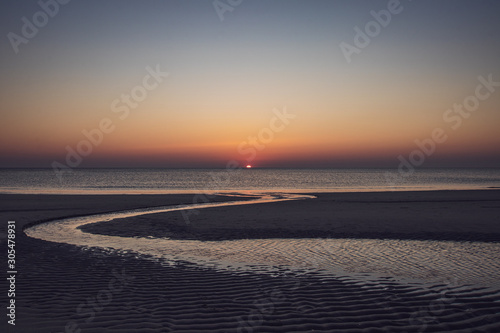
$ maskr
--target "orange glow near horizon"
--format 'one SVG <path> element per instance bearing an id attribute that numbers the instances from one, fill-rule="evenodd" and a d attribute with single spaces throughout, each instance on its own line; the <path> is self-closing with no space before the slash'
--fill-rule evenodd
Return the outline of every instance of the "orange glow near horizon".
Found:
<path id="1" fill-rule="evenodd" d="M 228 160 L 236 160 L 246 167 L 257 158 L 265 166 L 302 165 L 335 166 L 339 163 L 348 165 L 350 160 L 356 165 L 369 164 L 374 161 L 386 161 L 385 165 L 396 162 L 399 154 L 406 155 L 416 148 L 415 140 L 424 140 L 429 137 L 436 126 L 406 123 L 400 118 L 383 118 L 381 123 L 364 121 L 362 114 L 358 120 L 356 114 L 341 115 L 342 122 L 335 122 L 332 115 L 325 114 L 324 119 L 331 118 L 326 127 L 316 115 L 309 115 L 303 111 L 295 109 L 296 118 L 283 131 L 274 133 L 271 141 L 263 134 L 264 143 L 258 138 L 262 130 L 269 127 L 272 111 L 256 119 L 243 115 L 238 123 L 235 118 L 227 128 L 206 127 L 195 119 L 190 122 L 188 117 L 163 125 L 149 126 L 153 121 L 147 119 L 147 124 L 137 115 L 138 121 L 123 123 L 112 117 L 115 128 L 112 133 L 104 134 L 100 145 L 92 145 L 92 153 L 83 159 L 82 165 L 98 166 L 102 161 L 105 166 L 115 159 L 117 165 L 141 165 L 136 161 L 143 161 L 146 166 L 156 165 L 160 166 L 216 166 L 223 167 Z M 28 130 L 21 132 L 14 127 L 5 128 L 0 146 L 3 155 L 22 162 L 27 155 L 45 162 L 45 166 L 53 160 L 63 161 L 69 148 L 75 150 L 82 141 L 89 141 L 81 130 L 94 131 L 99 121 L 86 121 L 62 126 L 57 122 L 40 127 L 34 123 L 23 125 Z M 434 122 L 447 130 L 448 140 L 437 147 L 435 157 L 453 158 L 463 156 L 496 155 L 500 141 L 495 124 L 500 123 L 490 107 L 481 116 L 468 118 L 459 131 L 450 130 L 441 120 Z M 188 127 L 182 127 L 183 122 L 189 123 Z M 249 121 L 255 122 L 253 126 L 248 125 Z M 477 128 L 481 129 L 479 136 Z"/>
<path id="2" fill-rule="evenodd" d="M 314 6 L 305 0 L 286 5 L 291 16 L 283 15 L 283 7 L 265 2 L 266 14 L 260 15 L 242 9 L 232 24 L 220 24 L 215 15 L 209 16 L 202 8 L 179 2 L 166 1 L 145 5 L 129 2 L 122 7 L 133 19 L 130 25 L 111 24 L 107 17 L 118 19 L 112 7 L 100 8 L 102 19 L 90 31 L 79 17 L 74 18 L 74 26 L 39 34 L 35 43 L 20 45 L 21 53 L 6 52 L 0 83 L 1 116 L 0 147 L 0 167 L 50 167 L 53 161 L 65 162 L 70 150 L 85 150 L 78 167 L 118 166 L 125 167 L 224 167 L 230 161 L 238 161 L 241 167 L 258 164 L 258 168 L 309 166 L 397 167 L 399 155 L 406 156 L 419 146 L 414 142 L 428 139 L 435 128 L 443 128 L 449 138 L 438 146 L 424 165 L 499 167 L 500 89 L 495 85 L 490 97 L 481 100 L 478 109 L 461 120 L 460 128 L 455 130 L 443 118 L 446 110 L 475 94 L 479 76 L 492 75 L 494 82 L 499 82 L 497 32 L 500 26 L 496 17 L 487 22 L 484 15 L 494 13 L 484 4 L 468 5 L 466 13 L 448 9 L 449 17 L 433 16 L 441 11 L 426 10 L 404 11 L 409 19 L 399 23 L 403 32 L 416 31 L 420 38 L 408 39 L 407 34 L 391 28 L 348 64 L 338 46 L 363 13 L 371 13 L 371 2 L 323 2 Z M 461 22 L 460 18 L 470 19 L 474 8 L 478 24 L 472 25 L 467 33 L 459 34 L 443 23 L 443 19 Z M 170 73 L 159 81 L 144 80 L 150 73 L 147 67 Z M 285 109 L 295 118 L 275 120 L 274 109 Z M 100 123 L 109 119 L 112 130 L 99 134 Z M 18 19 L 5 22 L 13 32 L 18 30 Z M 136 100 L 130 97 L 142 89 L 147 93 Z M 449 43 L 437 43 L 434 36 L 443 36 Z M 92 8 L 84 13 L 95 13 L 94 4 L 80 4 Z M 153 89 L 144 89 L 144 82 L 153 83 Z M 179 20 L 179 10 L 188 18 Z M 490 30 L 479 29 L 486 22 Z M 84 141 L 92 141 L 90 149 Z M 11 6 L 22 6 L 13 1 Z"/>

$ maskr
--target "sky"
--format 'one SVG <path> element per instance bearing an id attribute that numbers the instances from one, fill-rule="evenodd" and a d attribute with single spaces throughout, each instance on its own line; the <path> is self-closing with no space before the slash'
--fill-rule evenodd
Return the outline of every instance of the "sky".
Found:
<path id="1" fill-rule="evenodd" d="M 0 5 L 1 54 L 0 81 L 0 167 L 212 167 L 226 167 L 229 161 L 261 167 L 396 167 L 403 161 L 422 167 L 500 167 L 500 42 L 500 2 L 494 0 L 344 1 L 322 0 L 203 0 L 153 1 L 111 0 L 107 1 L 5 0 Z"/>

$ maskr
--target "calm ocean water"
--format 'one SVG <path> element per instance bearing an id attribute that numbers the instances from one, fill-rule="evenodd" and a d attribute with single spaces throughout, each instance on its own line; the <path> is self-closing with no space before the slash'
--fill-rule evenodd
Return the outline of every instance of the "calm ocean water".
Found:
<path id="1" fill-rule="evenodd" d="M 232 171 L 221 169 L 79 169 L 66 173 L 60 178 L 50 169 L 0 169 L 0 193 L 7 193 L 191 193 L 201 191 L 223 192 L 228 191 L 285 191 L 289 192 L 362 191 L 423 190 L 446 189 L 476 189 L 500 187 L 500 169 L 425 169 L 417 170 L 411 175 L 401 176 L 396 169 L 256 169 Z"/>

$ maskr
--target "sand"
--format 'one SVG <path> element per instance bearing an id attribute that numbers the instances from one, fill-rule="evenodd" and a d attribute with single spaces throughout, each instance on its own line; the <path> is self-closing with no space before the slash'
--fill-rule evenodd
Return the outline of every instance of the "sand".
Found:
<path id="1" fill-rule="evenodd" d="M 359 193 L 317 193 L 315 200 L 301 200 L 241 206 L 206 208 L 189 215 L 189 225 L 181 213 L 155 214 L 85 226 L 83 230 L 95 233 L 135 237 L 140 236 L 170 237 L 180 239 L 223 240 L 249 238 L 294 238 L 315 237 L 338 238 L 348 237 L 369 238 L 454 240 L 487 241 L 500 241 L 500 190 L 478 190 L 476 191 L 438 191 Z"/>
<path id="2" fill-rule="evenodd" d="M 98 332 L 474 332 L 500 332 L 500 296 L 482 287 L 436 284 L 430 287 L 404 284 L 387 275 L 375 281 L 357 279 L 350 276 L 328 276 L 311 271 L 297 272 L 278 266 L 272 274 L 217 270 L 182 262 L 171 268 L 132 254 L 120 257 L 63 244 L 47 242 L 27 237 L 20 231 L 23 226 L 60 217 L 83 215 L 145 207 L 192 203 L 192 195 L 67 196 L 45 195 L 1 195 L 1 221 L 17 220 L 17 324 L 15 328 L 1 322 L 2 332 Z M 173 234 L 164 224 L 165 217 L 150 215 L 146 220 L 142 217 L 93 225 L 94 232 L 119 234 L 118 230 L 124 230 L 122 236 L 139 235 L 152 227 L 158 237 L 167 232 L 183 239 L 238 239 L 244 237 L 299 237 L 306 230 L 314 237 L 397 237 L 425 239 L 452 239 L 495 242 L 499 240 L 500 191 L 487 191 L 317 194 L 319 199 L 199 210 L 200 214 L 190 217 L 191 224 L 187 226 L 179 213 L 169 215 L 169 227 L 178 226 Z"/>

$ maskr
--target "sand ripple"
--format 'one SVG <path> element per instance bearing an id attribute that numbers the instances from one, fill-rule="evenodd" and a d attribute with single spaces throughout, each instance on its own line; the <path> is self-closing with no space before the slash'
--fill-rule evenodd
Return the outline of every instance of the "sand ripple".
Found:
<path id="1" fill-rule="evenodd" d="M 42 244 L 33 238 L 34 258 L 19 284 L 24 298 L 36 306 L 18 308 L 24 319 L 21 332 L 59 332 L 65 330 L 61 323 L 72 323 L 85 332 L 357 332 L 500 332 L 500 294 L 490 288 L 500 281 L 499 245 L 494 243 L 356 239 L 262 239 L 207 242 L 184 240 L 118 237 L 84 233 L 77 227 L 89 223 L 147 214 L 180 210 L 186 207 L 166 207 L 161 209 L 133 211 L 59 220 L 26 229 L 28 236 L 54 242 Z M 90 310 L 89 300 L 95 300 L 114 278 L 117 267 L 131 280 L 105 304 L 93 309 L 95 318 L 77 309 Z M 65 244 L 82 246 L 88 256 Z M 290 200 L 296 198 L 278 197 L 263 200 Z M 402 278 L 422 279 L 401 284 Z M 119 260 L 105 252 L 121 255 Z M 43 249 L 43 253 L 36 254 L 36 249 Z"/>
<path id="2" fill-rule="evenodd" d="M 151 257 L 164 263 L 171 264 L 181 260 L 207 266 L 228 269 L 272 270 L 275 266 L 284 266 L 294 269 L 302 268 L 338 274 L 346 274 L 367 273 L 377 275 L 388 275 L 405 279 L 419 279 L 429 281 L 448 281 L 453 280 L 461 284 L 467 283 L 500 288 L 500 244 L 496 243 L 410 240 L 346 239 L 252 239 L 221 241 L 173 240 L 166 238 L 134 238 L 99 235 L 82 232 L 78 227 L 87 224 L 127 217 L 193 208 L 249 204 L 304 199 L 309 196 L 286 194 L 278 196 L 266 196 L 256 200 L 207 204 L 177 207 L 167 207 L 65 219 L 37 225 L 26 230 L 26 234 L 32 237 L 54 242 L 90 247 L 103 248 L 116 253 L 134 253 Z"/>

